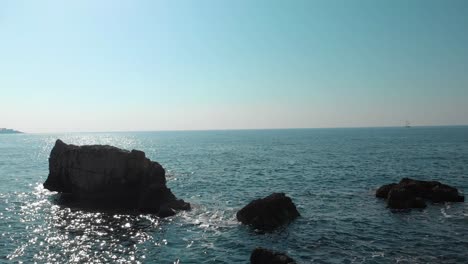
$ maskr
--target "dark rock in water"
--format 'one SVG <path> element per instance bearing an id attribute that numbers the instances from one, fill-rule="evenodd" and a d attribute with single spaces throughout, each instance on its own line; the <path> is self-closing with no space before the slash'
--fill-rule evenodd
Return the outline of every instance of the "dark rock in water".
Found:
<path id="1" fill-rule="evenodd" d="M 425 208 L 426 204 L 424 200 L 420 197 L 416 196 L 413 190 L 406 188 L 402 186 L 396 186 L 391 189 L 388 195 L 387 204 L 389 208 L 399 209 L 416 208 Z"/>
<path id="2" fill-rule="evenodd" d="M 387 198 L 388 196 L 388 194 L 393 187 L 397 185 L 396 183 L 391 183 L 393 184 L 389 184 L 381 186 L 376 192 L 376 197 L 381 198 Z"/>
<path id="3" fill-rule="evenodd" d="M 387 199 L 388 208 L 400 209 L 415 208 L 426 208 L 425 200 L 427 200 L 435 203 L 442 202 L 464 202 L 464 196 L 460 195 L 457 189 L 448 185 L 435 181 L 425 181 L 415 180 L 407 178 L 403 178 L 398 184 L 391 184 L 385 185 L 379 188 L 376 193 L 376 197 Z"/>
<path id="4" fill-rule="evenodd" d="M 158 214 L 159 217 L 167 217 L 175 215 L 176 213 L 173 209 L 166 205 L 162 205 L 159 209 Z"/>
<path id="5" fill-rule="evenodd" d="M 464 202 L 464 196 L 460 195 L 457 189 L 448 185 L 441 183 L 437 181 L 425 181 L 415 180 L 407 178 L 403 178 L 398 185 L 410 189 L 418 196 L 436 203 L 439 202 Z"/>
<path id="6" fill-rule="evenodd" d="M 270 231 L 293 220 L 300 215 L 291 199 L 283 193 L 274 193 L 264 198 L 255 200 L 251 202 L 239 211 L 236 213 L 237 218 L 241 223 L 246 224 L 263 231 Z"/>
<path id="7" fill-rule="evenodd" d="M 137 209 L 145 212 L 156 213 L 162 217 L 172 215 L 178 210 L 190 210 L 190 204 L 176 198 L 166 185 L 165 170 L 161 165 L 146 158 L 144 152 L 136 150 L 129 151 L 106 145 L 98 145 L 78 146 L 65 144 L 61 140 L 57 140 L 49 158 L 49 174 L 44 186 L 48 190 L 71 194 L 74 200 L 92 207 Z"/>
<path id="8" fill-rule="evenodd" d="M 251 264 L 295 264 L 296 262 L 291 258 L 285 254 L 277 252 L 262 248 L 256 248 L 252 253 L 250 259 Z"/>

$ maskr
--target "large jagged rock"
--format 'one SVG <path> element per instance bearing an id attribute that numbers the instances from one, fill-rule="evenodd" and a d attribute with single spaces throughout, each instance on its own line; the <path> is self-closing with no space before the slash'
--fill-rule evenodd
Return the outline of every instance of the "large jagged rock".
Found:
<path id="1" fill-rule="evenodd" d="M 291 199 L 283 193 L 274 193 L 262 199 L 257 199 L 251 202 L 239 211 L 237 212 L 236 216 L 239 221 L 244 224 L 249 225 L 261 231 L 270 231 L 293 220 L 300 215 Z"/>
<path id="2" fill-rule="evenodd" d="M 252 253 L 250 259 L 251 264 L 294 264 L 296 263 L 293 259 L 286 255 L 287 254 L 277 252 L 262 248 L 256 248 Z"/>
<path id="3" fill-rule="evenodd" d="M 144 152 L 136 150 L 129 151 L 106 145 L 96 145 L 78 146 L 65 144 L 62 140 L 57 140 L 51 152 L 49 160 L 49 175 L 44 184 L 45 188 L 56 192 L 71 194 L 74 200 L 93 207 L 137 209 L 145 212 L 156 213 L 162 217 L 174 215 L 176 210 L 190 210 L 190 204 L 176 198 L 166 185 L 165 170 L 161 165 L 146 158 Z"/>
<path id="4" fill-rule="evenodd" d="M 464 196 L 460 195 L 457 189 L 448 185 L 435 181 L 424 181 L 407 178 L 403 178 L 398 184 L 395 183 L 384 185 L 376 191 L 376 197 L 387 199 L 387 204 L 389 208 L 399 209 L 416 208 L 426 208 L 425 200 L 427 200 L 435 203 L 444 202 L 464 202 Z"/>

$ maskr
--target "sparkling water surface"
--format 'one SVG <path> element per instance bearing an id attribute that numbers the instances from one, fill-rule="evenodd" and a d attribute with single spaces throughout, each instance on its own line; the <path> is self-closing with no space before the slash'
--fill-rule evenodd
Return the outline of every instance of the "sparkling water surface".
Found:
<path id="1" fill-rule="evenodd" d="M 247 263 L 251 252 L 257 245 L 284 252 L 301 263 L 465 263 L 468 259 L 468 207 L 466 203 L 430 204 L 426 209 L 395 213 L 385 208 L 385 203 L 374 197 L 375 189 L 383 184 L 397 181 L 403 177 L 439 180 L 456 187 L 463 192 L 468 192 L 468 127 L 414 127 L 409 129 L 403 128 L 318 129 L 108 133 L 46 134 L 0 135 L 0 262 L 49 263 L 79 262 L 150 263 Z M 63 207 L 54 202 L 57 196 L 41 187 L 48 174 L 48 156 L 57 137 L 71 144 L 108 144 L 131 150 L 138 149 L 146 152 L 147 157 L 161 163 L 167 170 L 168 185 L 177 196 L 191 203 L 194 209 L 163 220 L 151 215 L 106 211 L 94 211 Z M 268 234 L 259 234 L 247 227 L 238 224 L 235 218 L 236 211 L 253 199 L 268 195 L 273 192 L 284 192 L 294 200 L 302 216 L 285 228 Z"/>

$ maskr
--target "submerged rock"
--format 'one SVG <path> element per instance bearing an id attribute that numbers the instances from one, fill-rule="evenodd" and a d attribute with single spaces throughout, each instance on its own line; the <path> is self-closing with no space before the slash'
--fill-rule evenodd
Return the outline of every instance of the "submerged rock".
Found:
<path id="1" fill-rule="evenodd" d="M 293 220 L 300 215 L 291 199 L 283 193 L 274 193 L 262 199 L 257 199 L 251 202 L 239 211 L 236 214 L 237 219 L 242 223 L 263 231 L 270 231 Z"/>
<path id="2" fill-rule="evenodd" d="M 458 190 L 451 186 L 435 181 L 424 181 L 407 178 L 403 178 L 398 184 L 394 183 L 392 184 L 384 185 L 377 190 L 376 197 L 387 199 L 387 204 L 389 208 L 399 209 L 416 208 L 426 208 L 425 200 L 427 200 L 435 203 L 442 202 L 464 202 L 464 196 L 459 194 Z"/>
<path id="3" fill-rule="evenodd" d="M 287 254 L 272 251 L 267 249 L 261 248 L 256 248 L 252 253 L 250 259 L 251 264 L 294 264 L 296 263 L 293 259 L 286 255 Z"/>
<path id="4" fill-rule="evenodd" d="M 162 217 L 173 215 L 176 210 L 190 210 L 190 204 L 176 198 L 166 185 L 165 170 L 161 165 L 146 158 L 144 152 L 136 150 L 129 151 L 106 145 L 94 145 L 78 146 L 65 144 L 62 140 L 57 140 L 51 152 L 49 159 L 49 175 L 43 186 L 49 190 L 72 195 L 74 200 L 91 207 L 137 209 L 145 212 L 156 213 Z"/>

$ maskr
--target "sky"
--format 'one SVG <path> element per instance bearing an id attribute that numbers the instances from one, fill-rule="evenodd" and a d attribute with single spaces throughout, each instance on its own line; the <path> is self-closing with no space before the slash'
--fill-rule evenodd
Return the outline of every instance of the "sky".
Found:
<path id="1" fill-rule="evenodd" d="M 353 0 L 305 0 L 260 0 L 134 1 L 84 0 L 78 1 L 0 0 L 0 126 L 36 133 L 49 132 L 178 130 L 349 127 L 402 126 L 407 119 L 413 125 L 468 125 L 468 1 L 462 0 Z"/>

